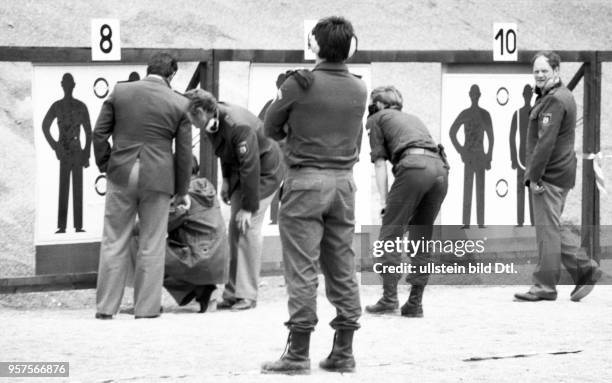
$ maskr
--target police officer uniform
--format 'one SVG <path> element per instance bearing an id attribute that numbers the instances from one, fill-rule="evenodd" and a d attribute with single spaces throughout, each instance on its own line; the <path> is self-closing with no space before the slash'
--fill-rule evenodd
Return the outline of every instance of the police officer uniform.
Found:
<path id="1" fill-rule="evenodd" d="M 571 296 L 572 300 L 579 300 L 589 292 L 592 287 L 578 293 L 578 287 L 595 283 L 601 274 L 597 264 L 593 259 L 589 259 L 584 250 L 577 248 L 570 231 L 560 225 L 560 219 L 568 192 L 575 185 L 577 159 L 574 150 L 576 118 L 576 106 L 572 93 L 559 81 L 553 85 L 535 89 L 538 96 L 530 114 L 527 141 L 527 163 L 524 182 L 531 188 L 539 256 L 538 263 L 533 274 L 534 284 L 528 292 L 515 294 L 516 299 L 529 301 L 546 300 L 554 300 L 557 296 L 556 285 L 560 279 L 561 263 L 565 266 L 577 286 Z"/>
<path id="2" fill-rule="evenodd" d="M 262 127 L 262 122 L 247 109 L 235 105 L 218 102 L 218 115 L 219 131 L 209 136 L 216 155 L 220 158 L 223 178 L 229 180 L 229 196 L 231 200 L 231 216 L 229 226 L 230 260 L 229 279 L 223 294 L 225 300 L 231 302 L 241 299 L 256 302 L 261 264 L 262 242 L 261 231 L 265 213 L 286 172 L 278 144 L 265 136 Z M 251 225 L 245 233 L 241 233 L 235 220 L 236 214 L 242 209 L 252 212 Z"/>
<path id="3" fill-rule="evenodd" d="M 327 299 L 336 307 L 337 314 L 330 326 L 337 330 L 357 330 L 361 310 L 358 285 L 355 270 L 355 256 L 352 246 L 354 231 L 355 185 L 351 169 L 358 159 L 362 133 L 362 120 L 367 97 L 365 83 L 350 73 L 345 63 L 321 62 L 310 72 L 301 72 L 288 78 L 281 87 L 276 100 L 268 109 L 264 123 L 266 134 L 277 140 L 287 137 L 286 148 L 286 159 L 290 169 L 282 190 L 279 227 L 283 250 L 283 260 L 289 298 L 289 319 L 286 324 L 290 331 L 304 333 L 312 332 L 318 321 L 316 312 L 317 280 L 317 260 L 325 278 Z"/>
<path id="4" fill-rule="evenodd" d="M 433 224 L 447 192 L 448 182 L 448 166 L 441 146 L 436 145 L 425 126 L 418 117 L 388 107 L 375 113 L 368 118 L 366 127 L 369 133 L 371 152 L 371 159 L 373 163 L 381 159 L 390 161 L 393 165 L 394 181 L 387 198 L 379 240 L 392 241 L 402 237 L 410 225 L 410 238 L 431 240 Z M 408 275 L 407 281 L 412 284 L 410 300 L 402 307 L 402 314 L 406 316 L 422 316 L 421 300 L 423 291 L 428 279 L 428 274 L 418 273 L 418 266 L 427 262 L 427 254 L 418 254 L 410 259 L 417 271 Z M 376 305 L 366 307 L 366 311 L 377 312 L 397 309 L 398 305 L 397 286 L 400 276 L 396 274 L 383 274 L 383 296 Z M 383 265 L 399 265 L 401 253 L 393 252 L 383 254 Z"/>

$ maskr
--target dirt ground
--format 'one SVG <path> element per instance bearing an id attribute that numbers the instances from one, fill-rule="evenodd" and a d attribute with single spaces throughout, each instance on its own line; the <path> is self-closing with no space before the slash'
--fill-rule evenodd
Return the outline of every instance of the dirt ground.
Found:
<path id="1" fill-rule="evenodd" d="M 364 314 L 361 320 L 362 329 L 355 336 L 356 373 L 343 375 L 320 370 L 317 365 L 330 351 L 333 333 L 327 324 L 333 317 L 333 308 L 325 299 L 323 286 L 319 287 L 319 324 L 311 339 L 312 375 L 291 377 L 259 374 L 260 363 L 278 358 L 284 349 L 287 332 L 282 323 L 287 318 L 285 289 L 281 277 L 263 278 L 257 309 L 243 312 L 220 311 L 198 314 L 196 304 L 179 309 L 167 293 L 163 299 L 165 313 L 159 319 L 135 321 L 129 314 L 119 314 L 114 321 L 94 320 L 95 290 L 0 296 L 0 318 L 3 322 L 0 361 L 69 361 L 70 378 L 0 380 L 10 382 L 28 381 L 105 382 L 323 382 L 342 381 L 369 382 L 378 380 L 407 382 L 612 382 L 612 362 L 609 357 L 612 346 L 612 321 L 612 286 L 598 286 L 583 302 L 573 303 L 568 299 L 572 286 L 559 286 L 559 300 L 554 302 L 522 303 L 512 301 L 513 292 L 525 290 L 524 286 L 480 287 L 430 286 L 424 300 L 425 317 L 420 319 Z M 373 303 L 379 294 L 380 286 L 361 286 L 362 305 Z M 131 299 L 128 289 L 122 308 L 130 307 Z M 472 362 L 465 359 L 503 357 Z M 402 286 L 401 294 L 406 298 L 408 287 Z M 558 352 L 576 352 L 553 355 Z"/>

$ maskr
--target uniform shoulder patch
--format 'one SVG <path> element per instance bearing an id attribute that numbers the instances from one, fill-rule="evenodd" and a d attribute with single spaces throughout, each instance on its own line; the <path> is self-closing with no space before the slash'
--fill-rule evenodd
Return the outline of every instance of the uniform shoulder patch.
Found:
<path id="1" fill-rule="evenodd" d="M 543 113 L 542 116 L 542 125 L 546 125 L 550 124 L 552 117 L 552 113 Z"/>

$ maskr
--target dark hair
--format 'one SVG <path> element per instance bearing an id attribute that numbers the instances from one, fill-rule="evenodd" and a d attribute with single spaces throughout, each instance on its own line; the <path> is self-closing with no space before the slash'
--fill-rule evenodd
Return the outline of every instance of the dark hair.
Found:
<path id="1" fill-rule="evenodd" d="M 341 62 L 347 59 L 349 54 L 352 37 L 356 38 L 351 22 L 342 17 L 332 16 L 319 20 L 313 29 L 312 32 L 320 49 L 317 56 L 330 62 Z"/>
<path id="2" fill-rule="evenodd" d="M 539 51 L 533 56 L 532 61 L 532 65 L 534 64 L 536 60 L 540 57 L 544 57 L 553 70 L 559 68 L 560 66 L 561 61 L 560 56 L 556 53 L 552 51 Z"/>
<path id="3" fill-rule="evenodd" d="M 403 106 L 403 98 L 400 92 L 394 86 L 391 85 L 387 86 L 380 86 L 372 90 L 370 97 L 373 104 L 379 101 L 386 105 L 390 108 L 394 109 L 401 110 Z"/>
<path id="4" fill-rule="evenodd" d="M 157 53 L 151 56 L 148 62 L 147 71 L 147 75 L 152 74 L 161 76 L 165 78 L 169 77 L 178 70 L 177 60 L 171 55 L 167 53 L 161 52 L 163 53 Z"/>
<path id="5" fill-rule="evenodd" d="M 206 112 L 216 112 L 217 108 L 217 101 L 215 97 L 211 93 L 199 88 L 195 88 L 186 92 L 184 95 L 190 100 L 189 108 L 188 109 L 191 113 L 195 112 L 197 108 L 202 108 Z"/>

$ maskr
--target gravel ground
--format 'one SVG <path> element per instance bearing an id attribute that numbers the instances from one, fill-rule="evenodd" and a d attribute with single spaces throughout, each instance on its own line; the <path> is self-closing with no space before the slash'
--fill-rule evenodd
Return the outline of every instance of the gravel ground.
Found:
<path id="1" fill-rule="evenodd" d="M 609 319 L 612 315 L 611 286 L 597 286 L 592 294 L 579 303 L 569 301 L 570 286 L 559 286 L 559 300 L 554 302 L 522 303 L 512 301 L 512 293 L 526 289 L 522 286 L 478 287 L 430 286 L 425 295 L 425 317 L 420 319 L 364 314 L 361 320 L 362 328 L 355 336 L 356 373 L 341 375 L 320 370 L 316 364 L 329 353 L 334 332 L 326 325 L 333 317 L 333 309 L 324 296 L 322 285 L 319 289 L 319 325 L 312 337 L 311 352 L 313 366 L 312 375 L 295 377 L 260 375 L 259 369 L 261 362 L 278 358 L 283 350 L 287 332 L 281 323 L 287 318 L 285 289 L 281 277 L 267 277 L 263 280 L 257 309 L 236 313 L 224 311 L 196 314 L 197 305 L 178 308 L 168 295 L 164 296 L 164 313 L 160 319 L 135 321 L 131 315 L 121 313 L 112 322 L 93 319 L 95 294 L 93 290 L 65 293 L 27 294 L 0 297 L 0 315 L 3 325 L 0 361 L 70 361 L 70 379 L 55 378 L 47 381 L 90 382 L 215 382 L 346 381 L 367 382 L 383 379 L 388 381 L 447 382 L 612 382 L 612 364 L 610 360 L 612 324 Z M 361 286 L 362 305 L 375 302 L 381 286 Z M 476 357 L 507 357 L 498 360 L 464 361 Z M 123 307 L 130 307 L 129 289 Z M 403 286 L 401 293 L 405 299 L 407 287 Z M 551 352 L 577 352 L 555 355 Z M 510 357 L 525 353 L 527 357 Z M 14 382 L 27 380 L 9 379 Z"/>

